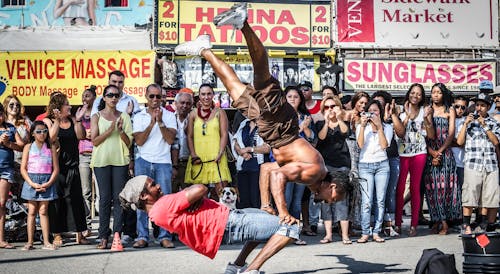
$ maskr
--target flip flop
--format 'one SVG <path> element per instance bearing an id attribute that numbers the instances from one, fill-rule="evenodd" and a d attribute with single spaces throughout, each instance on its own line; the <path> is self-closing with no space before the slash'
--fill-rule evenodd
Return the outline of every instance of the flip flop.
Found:
<path id="1" fill-rule="evenodd" d="M 332 241 L 332 239 L 326 238 L 322 238 L 324 239 L 320 240 L 320 243 L 323 244 L 331 243 Z"/>
<path id="2" fill-rule="evenodd" d="M 345 245 L 349 245 L 353 243 L 352 242 L 350 239 L 342 239 L 342 243 Z"/>
<path id="3" fill-rule="evenodd" d="M 309 230 L 303 230 L 302 233 L 303 234 L 307 236 L 317 236 L 317 233 L 314 232 Z"/>
<path id="4" fill-rule="evenodd" d="M 385 239 L 380 237 L 373 237 L 373 240 L 378 243 L 384 243 L 385 241 Z"/>
<path id="5" fill-rule="evenodd" d="M 44 245 L 42 248 L 42 250 L 56 250 L 57 248 L 58 247 L 52 244 L 46 244 L 48 245 Z"/>
<path id="6" fill-rule="evenodd" d="M 16 247 L 11 244 L 7 242 L 0 242 L 0 248 L 9 249 L 16 249 L 14 248 Z"/>
<path id="7" fill-rule="evenodd" d="M 365 235 L 367 236 L 363 236 L 357 240 L 357 243 L 367 243 L 369 239 L 369 236 Z"/>
<path id="8" fill-rule="evenodd" d="M 21 249 L 24 251 L 34 250 L 35 249 L 33 245 L 31 244 L 27 244 Z"/>
<path id="9" fill-rule="evenodd" d="M 307 242 L 303 241 L 305 240 L 298 239 L 300 240 L 296 240 L 295 243 L 294 241 L 295 245 L 307 245 Z"/>

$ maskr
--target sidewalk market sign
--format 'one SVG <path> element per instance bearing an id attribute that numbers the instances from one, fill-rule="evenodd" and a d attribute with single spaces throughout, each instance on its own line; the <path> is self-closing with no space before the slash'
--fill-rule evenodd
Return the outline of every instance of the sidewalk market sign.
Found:
<path id="1" fill-rule="evenodd" d="M 447 61 L 410 61 L 388 60 L 374 60 L 346 59 L 345 62 L 344 78 L 345 90 L 374 90 L 397 91 L 407 91 L 409 87 L 412 83 L 421 83 L 426 90 L 430 90 L 433 84 L 440 82 L 445 84 L 451 91 L 455 92 L 478 91 L 479 82 L 482 80 L 489 80 L 496 84 L 496 64 L 495 60 L 474 61 L 459 61 L 455 62 Z"/>
<path id="2" fill-rule="evenodd" d="M 336 28 L 333 35 L 335 45 L 346 48 L 380 47 L 389 48 L 465 48 L 484 47 L 495 48 L 499 46 L 498 23 L 498 0 L 337 0 L 333 2 L 336 7 Z"/>
<path id="3" fill-rule="evenodd" d="M 0 52 L 0 103 L 8 94 L 13 94 L 19 97 L 23 104 L 29 106 L 40 106 L 48 104 L 51 93 L 58 91 L 66 94 L 71 104 L 77 105 L 81 104 L 81 96 L 83 91 L 91 85 L 97 85 L 97 96 L 101 95 L 108 82 L 108 73 L 114 70 L 121 70 L 125 75 L 125 85 L 124 92 L 135 97 L 141 102 L 145 102 L 145 87 L 149 84 L 154 82 L 154 69 L 155 51 L 48 51 L 46 52 Z"/>
<path id="4" fill-rule="evenodd" d="M 329 49 L 331 42 L 330 30 L 331 24 L 331 1 L 297 1 L 269 0 L 267 1 L 251 1 L 248 6 L 248 21 L 266 48 L 274 48 L 282 50 L 306 50 Z M 201 34 L 210 34 L 214 48 L 225 49 L 247 48 L 241 31 L 236 31 L 233 38 L 233 30 L 231 26 L 216 27 L 213 23 L 214 16 L 230 8 L 236 1 L 213 1 L 157 0 L 155 16 L 155 47 L 173 47 L 180 43 L 193 40 Z"/>

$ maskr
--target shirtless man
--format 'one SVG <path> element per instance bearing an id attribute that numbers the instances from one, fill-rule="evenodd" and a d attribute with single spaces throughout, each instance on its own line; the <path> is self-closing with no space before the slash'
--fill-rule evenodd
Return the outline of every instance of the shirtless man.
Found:
<path id="1" fill-rule="evenodd" d="M 271 146 L 276 162 L 261 165 L 260 177 L 261 209 L 274 215 L 269 192 L 270 187 L 279 215 L 280 222 L 288 224 L 300 223 L 300 222 L 289 214 L 285 200 L 285 186 L 287 182 L 299 182 L 308 186 L 315 195 L 316 199 L 330 203 L 343 198 L 346 189 L 338 188 L 335 182 L 330 182 L 323 158 L 305 139 L 299 137 L 298 118 L 295 111 L 287 102 L 279 83 L 269 72 L 269 66 L 268 55 L 262 43 L 246 21 L 247 16 L 246 3 L 238 3 L 229 10 L 222 13 L 214 18 L 215 26 L 231 25 L 241 30 L 245 38 L 254 68 L 254 80 L 253 85 L 246 85 L 241 82 L 231 67 L 225 63 L 212 52 L 209 35 L 201 35 L 197 39 L 178 45 L 175 49 L 175 53 L 179 55 L 197 55 L 206 59 L 211 65 L 216 75 L 220 78 L 234 102 L 233 107 L 237 108 L 249 119 L 255 119 L 259 129 L 259 135 Z"/>

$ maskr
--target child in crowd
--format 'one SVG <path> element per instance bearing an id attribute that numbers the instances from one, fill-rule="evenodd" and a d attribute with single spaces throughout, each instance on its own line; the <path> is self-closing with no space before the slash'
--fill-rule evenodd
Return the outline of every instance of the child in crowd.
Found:
<path id="1" fill-rule="evenodd" d="M 57 195 L 54 183 L 59 172 L 59 167 L 57 151 L 55 146 L 51 146 L 49 140 L 48 128 L 43 121 L 35 121 L 30 130 L 31 134 L 30 143 L 24 147 L 21 165 L 21 174 L 25 180 L 21 195 L 22 198 L 28 201 L 28 214 L 27 223 L 28 241 L 22 250 L 30 250 L 34 249 L 33 245 L 35 230 L 35 218 L 38 212 L 40 217 L 43 239 L 43 245 L 42 249 L 53 250 L 56 248 L 49 242 L 49 224 L 48 209 L 49 201 L 56 199 Z"/>
<path id="2" fill-rule="evenodd" d="M 457 145 L 465 145 L 464 170 L 464 182 L 462 188 L 462 196 L 463 218 L 462 233 L 467 234 L 472 234 L 470 223 L 473 208 L 480 208 L 478 222 L 480 226 L 479 230 L 493 231 L 497 210 L 499 206 L 500 187 L 498 183 L 499 177 L 498 161 L 495 151 L 495 146 L 499 145 L 500 129 L 500 124 L 487 114 L 493 102 L 489 95 L 480 92 L 477 97 L 472 99 L 475 103 L 475 112 L 469 114 L 466 118 L 457 138 Z"/>

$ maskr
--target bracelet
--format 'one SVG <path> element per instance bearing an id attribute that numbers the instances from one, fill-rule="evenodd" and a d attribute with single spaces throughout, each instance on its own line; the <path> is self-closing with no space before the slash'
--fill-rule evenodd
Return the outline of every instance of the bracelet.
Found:
<path id="1" fill-rule="evenodd" d="M 272 205 L 271 204 L 267 204 L 265 205 L 261 205 L 261 208 L 272 208 Z"/>
<path id="2" fill-rule="evenodd" d="M 489 131 L 492 129 L 488 126 L 484 126 L 483 128 L 485 131 Z"/>
<path id="3" fill-rule="evenodd" d="M 159 123 L 159 127 L 162 128 L 166 127 L 167 126 L 163 123 Z"/>
<path id="4" fill-rule="evenodd" d="M 80 120 L 76 120 L 77 123 L 80 123 L 82 121 Z"/>

